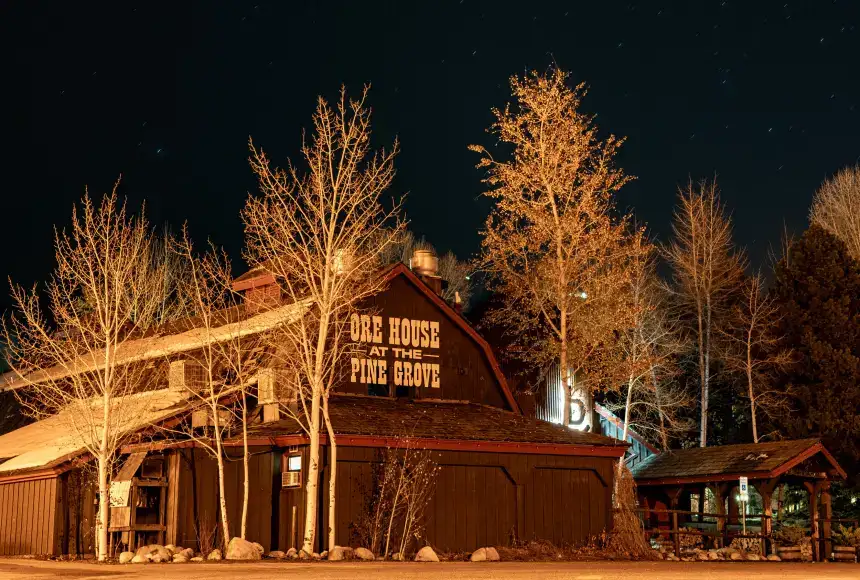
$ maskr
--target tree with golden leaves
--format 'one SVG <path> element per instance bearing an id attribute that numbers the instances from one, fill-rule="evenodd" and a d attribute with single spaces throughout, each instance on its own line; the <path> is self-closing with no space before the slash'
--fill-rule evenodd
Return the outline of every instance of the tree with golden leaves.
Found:
<path id="1" fill-rule="evenodd" d="M 566 394 L 562 422 L 569 424 L 573 377 L 584 376 L 594 390 L 610 370 L 618 331 L 631 325 L 631 311 L 623 295 L 629 283 L 629 262 L 641 249 L 641 231 L 631 227 L 629 218 L 613 218 L 614 194 L 631 179 L 615 166 L 614 158 L 623 140 L 612 136 L 601 139 L 593 117 L 578 110 L 586 91 L 583 85 L 569 88 L 566 73 L 555 69 L 546 74 L 535 73 L 510 79 L 514 101 L 503 110 L 493 109 L 496 120 L 489 130 L 511 154 L 497 159 L 481 146 L 469 147 L 483 155 L 478 167 L 486 170 L 487 196 L 496 201 L 483 231 L 483 263 L 490 274 L 492 287 L 504 298 L 504 306 L 490 313 L 489 321 L 505 327 L 522 348 L 523 358 L 541 368 L 559 364 Z"/>
<path id="2" fill-rule="evenodd" d="M 679 190 L 679 200 L 674 218 L 672 242 L 665 248 L 664 254 L 673 271 L 673 290 L 683 308 L 687 309 L 693 324 L 689 330 L 697 349 L 700 393 L 700 446 L 707 447 L 708 409 L 712 364 L 715 353 L 714 335 L 726 323 L 730 297 L 740 289 L 745 261 L 743 255 L 736 251 L 732 239 L 731 220 L 725 215 L 716 183 L 703 181 L 696 186 L 691 181 L 685 189 Z"/>
<path id="3" fill-rule="evenodd" d="M 301 424 L 310 439 L 310 461 L 306 486 L 306 517 L 302 550 L 312 554 L 316 534 L 321 430 L 326 429 L 331 457 L 328 546 L 335 547 L 336 457 L 336 437 L 328 412 L 328 399 L 348 350 L 349 317 L 364 299 L 380 291 L 386 282 L 379 274 L 380 256 L 403 231 L 398 218 L 402 202 L 393 200 L 387 209 L 380 199 L 393 180 L 397 142 L 391 150 L 370 151 L 371 127 L 366 88 L 358 100 L 348 100 L 344 88 L 334 108 L 320 96 L 314 116 L 312 138 L 303 144 L 304 171 L 291 164 L 285 169 L 273 168 L 264 152 L 251 144 L 251 165 L 258 178 L 261 194 L 250 198 L 243 213 L 246 230 L 248 264 L 265 268 L 277 278 L 288 301 L 309 301 L 308 312 L 295 324 L 284 325 L 276 335 L 279 352 L 290 353 L 280 358 L 281 376 L 287 377 L 293 394 L 300 399 Z"/>
<path id="4" fill-rule="evenodd" d="M 118 204 L 116 187 L 96 205 L 87 194 L 74 209 L 70 231 L 57 231 L 55 236 L 56 268 L 46 288 L 47 311 L 40 304 L 40 292 L 37 286 L 28 291 L 17 285 L 12 285 L 13 313 L 4 324 L 4 338 L 8 349 L 9 363 L 24 389 L 16 392 L 27 410 L 37 419 L 61 414 L 65 421 L 66 435 L 92 456 L 96 465 L 99 497 L 96 543 L 99 561 L 106 560 L 108 553 L 109 487 L 113 464 L 124 441 L 139 424 L 145 406 L 134 399 L 140 392 L 159 388 L 159 377 L 143 364 L 126 364 L 126 360 L 135 356 L 134 343 L 158 317 L 165 301 L 162 283 L 166 275 L 157 269 L 165 264 L 153 259 L 152 234 L 144 218 L 128 215 L 125 204 Z"/>
<path id="5" fill-rule="evenodd" d="M 831 178 L 825 181 L 815 194 L 809 217 L 811 222 L 822 227 L 843 241 L 846 245 L 849 253 L 855 260 L 860 261 L 860 164 L 844 168 Z"/>

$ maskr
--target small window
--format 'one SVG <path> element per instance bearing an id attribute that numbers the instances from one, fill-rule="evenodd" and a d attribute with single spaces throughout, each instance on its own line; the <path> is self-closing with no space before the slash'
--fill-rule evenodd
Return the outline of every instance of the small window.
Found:
<path id="1" fill-rule="evenodd" d="M 302 464 L 300 455 L 292 455 L 288 457 L 287 470 L 292 472 L 301 471 L 301 466 Z"/>

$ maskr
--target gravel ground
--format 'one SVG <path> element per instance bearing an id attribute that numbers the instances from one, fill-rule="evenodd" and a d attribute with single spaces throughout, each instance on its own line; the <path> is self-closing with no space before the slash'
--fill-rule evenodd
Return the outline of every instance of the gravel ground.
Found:
<path id="1" fill-rule="evenodd" d="M 487 580 L 504 579 L 517 580 L 534 579 L 557 580 L 676 580 L 694 578 L 698 580 L 710 579 L 743 580 L 748 578 L 782 580 L 848 579 L 857 580 L 860 576 L 860 564 L 842 564 L 824 563 L 810 564 L 754 562 L 688 563 L 661 562 L 501 563 L 437 563 L 429 564 L 407 563 L 324 563 L 305 564 L 281 562 L 229 563 L 108 565 L 74 562 L 53 562 L 13 559 L 0 559 L 0 578 L 35 580 L 50 580 L 58 578 L 99 579 L 154 579 L 215 580 L 238 578 L 245 580 L 260 580 L 283 577 L 293 580 L 352 580 L 359 577 L 363 580 Z"/>

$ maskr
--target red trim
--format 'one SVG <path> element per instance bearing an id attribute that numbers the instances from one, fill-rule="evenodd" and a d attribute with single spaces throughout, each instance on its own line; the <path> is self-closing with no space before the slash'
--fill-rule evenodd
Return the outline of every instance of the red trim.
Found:
<path id="1" fill-rule="evenodd" d="M 471 337 L 483 351 L 503 391 L 504 397 L 514 412 L 522 414 L 521 410 L 509 388 L 507 381 L 490 346 L 482 336 L 454 309 L 423 282 L 403 263 L 399 263 L 390 269 L 385 276 L 386 280 L 390 282 L 398 275 L 403 275 L 420 291 L 448 316 L 451 320 Z"/>
<path id="2" fill-rule="evenodd" d="M 595 409 L 597 413 L 613 423 L 618 428 L 623 430 L 623 421 L 613 413 L 598 403 L 595 403 Z M 628 435 L 635 439 L 643 445 L 655 455 L 661 453 L 658 449 L 648 442 L 640 435 L 631 429 L 628 429 Z"/>
<path id="3" fill-rule="evenodd" d="M 261 273 L 260 275 L 233 283 L 233 290 L 237 292 L 271 284 L 275 282 L 275 277 L 270 273 Z"/>
<path id="4" fill-rule="evenodd" d="M 626 450 L 626 446 L 592 446 L 520 442 L 497 442 L 425 438 L 384 437 L 361 435 L 337 435 L 336 440 L 338 445 L 346 447 L 368 447 L 413 448 L 444 451 L 463 451 L 579 456 L 604 457 L 620 458 Z M 304 435 L 289 435 L 272 437 L 269 443 L 282 447 L 308 444 L 308 438 Z M 328 441 L 327 435 L 321 435 L 320 443 L 326 445 Z"/>

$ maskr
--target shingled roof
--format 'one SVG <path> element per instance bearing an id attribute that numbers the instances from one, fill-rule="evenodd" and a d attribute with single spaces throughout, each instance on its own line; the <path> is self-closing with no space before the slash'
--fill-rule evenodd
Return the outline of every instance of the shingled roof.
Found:
<path id="1" fill-rule="evenodd" d="M 518 445 L 525 447 L 536 445 L 535 450 L 545 448 L 547 453 L 576 453 L 572 446 L 583 448 L 602 448 L 606 455 L 621 455 L 628 445 L 604 435 L 574 430 L 505 410 L 467 402 L 392 399 L 384 397 L 333 395 L 330 401 L 330 415 L 339 444 L 353 436 L 356 445 L 364 438 L 385 439 L 407 439 L 418 442 L 431 448 L 438 442 L 484 442 L 486 450 L 516 449 Z M 249 430 L 249 437 L 260 439 L 276 439 L 292 435 L 301 435 L 301 431 L 293 418 L 264 424 Z"/>
<path id="2" fill-rule="evenodd" d="M 818 439 L 804 439 L 750 444 L 729 445 L 675 450 L 652 456 L 634 467 L 632 471 L 638 485 L 653 485 L 673 483 L 711 482 L 735 479 L 740 476 L 758 479 L 775 477 L 817 455 L 821 455 L 828 471 L 845 479 L 845 473 Z"/>

